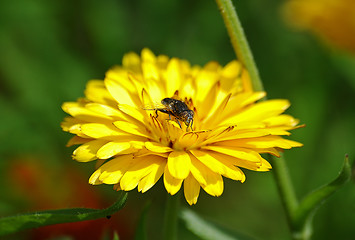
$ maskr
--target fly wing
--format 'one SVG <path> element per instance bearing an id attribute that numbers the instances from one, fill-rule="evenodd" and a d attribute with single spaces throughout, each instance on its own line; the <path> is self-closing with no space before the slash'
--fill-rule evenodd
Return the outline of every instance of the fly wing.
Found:
<path id="1" fill-rule="evenodd" d="M 158 102 L 155 102 L 151 104 L 147 104 L 141 107 L 144 110 L 153 110 L 162 109 L 166 109 L 166 105 L 165 107 L 162 103 Z"/>

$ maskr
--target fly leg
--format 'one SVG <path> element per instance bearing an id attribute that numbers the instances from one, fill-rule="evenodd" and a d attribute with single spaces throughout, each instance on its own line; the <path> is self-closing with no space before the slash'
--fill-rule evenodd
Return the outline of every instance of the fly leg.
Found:
<path id="1" fill-rule="evenodd" d="M 181 125 L 178 119 L 176 118 L 175 118 L 177 122 L 181 129 L 182 129 Z"/>
<path id="2" fill-rule="evenodd" d="M 188 132 L 189 126 L 192 132 L 193 130 L 192 126 L 193 124 L 193 120 L 190 120 L 192 121 L 188 124 L 190 125 L 187 125 L 186 132 Z"/>

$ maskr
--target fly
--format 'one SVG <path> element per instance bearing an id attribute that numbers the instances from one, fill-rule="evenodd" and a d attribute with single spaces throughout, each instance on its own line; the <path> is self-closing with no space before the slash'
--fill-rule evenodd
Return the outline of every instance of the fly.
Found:
<path id="1" fill-rule="evenodd" d="M 179 121 L 179 120 L 185 123 L 186 127 L 187 125 L 186 131 L 188 131 L 189 127 L 193 130 L 192 128 L 193 122 L 194 112 L 188 108 L 188 107 L 185 102 L 176 99 L 170 98 L 164 98 L 161 102 L 161 103 L 164 107 L 160 108 L 148 109 L 145 110 L 155 110 L 156 116 L 157 118 L 158 116 L 158 111 L 169 115 L 169 120 L 171 120 L 171 116 L 175 117 L 175 118 L 181 129 L 182 129 L 181 125 Z"/>

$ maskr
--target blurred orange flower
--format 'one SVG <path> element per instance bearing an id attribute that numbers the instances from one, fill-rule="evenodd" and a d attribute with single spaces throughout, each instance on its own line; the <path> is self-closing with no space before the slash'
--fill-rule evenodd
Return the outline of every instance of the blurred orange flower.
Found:
<path id="1" fill-rule="evenodd" d="M 290 0 L 284 5 L 283 12 L 289 23 L 298 28 L 312 31 L 327 42 L 340 48 L 349 51 L 355 55 L 355 0 Z"/>

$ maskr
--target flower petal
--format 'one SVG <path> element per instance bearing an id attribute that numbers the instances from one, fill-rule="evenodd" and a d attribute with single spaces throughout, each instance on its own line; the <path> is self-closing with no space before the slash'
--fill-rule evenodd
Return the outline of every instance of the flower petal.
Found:
<path id="1" fill-rule="evenodd" d="M 166 164 L 166 158 L 161 158 L 160 156 L 161 162 L 160 160 L 160 164 L 155 165 L 152 169 L 150 173 L 141 180 L 138 185 L 138 191 L 142 192 L 143 193 L 147 191 L 152 187 L 155 185 L 155 184 L 160 178 L 164 172 L 164 171 Z"/>
<path id="2" fill-rule="evenodd" d="M 115 155 L 120 154 L 118 153 L 122 154 L 127 150 L 131 148 L 131 144 L 128 142 L 122 142 L 112 141 L 114 142 L 109 142 L 100 148 L 97 152 L 97 157 L 100 159 L 106 159 L 110 158 Z"/>
<path id="3" fill-rule="evenodd" d="M 118 130 L 118 129 L 112 126 L 112 128 L 110 125 L 98 123 L 89 123 L 85 124 L 82 124 L 81 127 L 81 132 L 90 137 L 95 138 L 102 138 L 122 136 L 127 136 L 128 134 Z"/>
<path id="4" fill-rule="evenodd" d="M 164 171 L 164 185 L 168 193 L 172 195 L 176 194 L 180 189 L 183 181 L 183 179 L 178 179 L 173 177 L 170 173 L 168 169 L 168 168 L 167 164 Z"/>
<path id="5" fill-rule="evenodd" d="M 190 205 L 196 204 L 197 202 L 200 190 L 200 185 L 197 181 L 193 176 L 194 175 L 190 174 L 189 175 L 184 181 L 184 192 L 185 198 Z"/>
<path id="6" fill-rule="evenodd" d="M 155 142 L 147 141 L 149 142 L 145 142 L 145 147 L 149 150 L 153 152 L 160 153 L 165 153 L 173 151 L 173 149 L 169 147 L 165 146 L 162 144 Z"/>
<path id="7" fill-rule="evenodd" d="M 237 158 L 243 159 L 254 162 L 260 162 L 260 157 L 259 159 L 258 153 L 254 153 L 256 152 L 248 149 L 246 149 L 238 148 L 230 146 L 225 146 L 221 145 L 223 146 L 204 146 L 203 149 L 205 149 L 233 156 Z M 237 146 L 239 145 L 234 145 Z"/>
<path id="8" fill-rule="evenodd" d="M 189 155 L 184 151 L 174 151 L 169 154 L 168 159 L 167 165 L 170 173 L 172 176 L 178 179 L 185 179 L 188 175 L 190 172 L 190 167 L 191 161 Z"/>
<path id="9" fill-rule="evenodd" d="M 168 97 L 172 97 L 174 95 L 175 91 L 179 89 L 180 87 L 181 82 L 183 82 L 183 78 L 180 65 L 180 61 L 178 59 L 174 58 L 172 58 L 169 62 L 167 67 L 166 74 L 166 81 L 167 95 Z"/>
<path id="10" fill-rule="evenodd" d="M 191 161 L 191 172 L 194 177 L 200 184 L 207 193 L 213 196 L 220 196 L 223 192 L 223 180 L 220 174 L 217 173 L 211 170 L 198 159 L 192 155 L 190 155 Z"/>
<path id="11" fill-rule="evenodd" d="M 100 140 L 95 140 L 85 143 L 74 150 L 72 158 L 80 162 L 86 162 L 91 161 L 97 159 L 96 153 L 103 145 L 107 143 L 107 142 L 108 141 L 99 139 Z"/>
<path id="12" fill-rule="evenodd" d="M 107 116 L 111 117 L 114 119 L 119 120 L 124 119 L 124 117 L 122 113 L 116 109 L 112 107 L 103 104 L 97 103 L 89 103 L 85 105 L 85 109 L 86 108 L 97 113 L 106 115 Z"/>
<path id="13" fill-rule="evenodd" d="M 141 113 L 137 108 L 129 106 L 129 105 L 124 104 L 120 104 L 118 107 L 121 111 L 131 117 L 136 120 L 140 123 L 145 123 L 145 120 L 146 116 Z"/>
<path id="14" fill-rule="evenodd" d="M 291 140 L 285 139 L 279 136 L 264 136 L 262 137 L 249 138 L 243 139 L 239 139 L 219 142 L 218 144 L 226 146 L 239 146 L 243 148 L 274 148 L 276 147 L 285 149 L 289 149 L 293 147 L 300 147 L 304 145 L 302 144 Z"/>
<path id="15" fill-rule="evenodd" d="M 78 137 L 80 136 L 75 136 L 71 138 L 68 142 L 66 146 L 69 147 L 74 145 L 83 144 L 93 140 L 93 139 Z"/>
<path id="16" fill-rule="evenodd" d="M 115 106 L 118 104 L 107 90 L 106 88 L 103 80 L 90 80 L 87 84 L 86 86 L 85 93 L 86 98 L 94 102 L 95 102 L 111 106 Z"/>
<path id="17" fill-rule="evenodd" d="M 125 54 L 122 60 L 122 65 L 126 68 L 134 72 L 140 72 L 141 70 L 141 64 L 140 66 L 141 61 L 139 55 L 133 52 L 131 52 L 126 54 Z"/>
<path id="18" fill-rule="evenodd" d="M 138 126 L 132 123 L 123 121 L 116 121 L 112 123 L 115 126 L 119 129 L 130 134 L 131 134 L 135 135 L 149 138 L 150 137 L 147 132 L 147 129 L 143 128 L 142 126 Z"/>
<path id="19" fill-rule="evenodd" d="M 234 180 L 239 180 L 243 182 L 245 179 L 245 177 L 243 173 L 240 169 L 233 166 L 233 163 L 224 160 L 222 156 L 224 156 L 217 153 L 215 153 L 211 151 L 207 151 L 191 150 L 190 152 L 200 161 L 209 168 L 213 171 L 223 175 Z"/>
<path id="20" fill-rule="evenodd" d="M 122 155 L 115 158 L 111 160 L 104 164 L 95 171 L 90 178 L 89 181 L 90 184 L 97 184 L 101 183 L 110 184 L 114 184 L 118 183 L 131 164 L 133 163 L 133 156 L 132 154 L 128 154 L 126 155 Z"/>
<path id="21" fill-rule="evenodd" d="M 163 158 L 160 157 L 155 155 L 152 155 L 141 158 L 134 158 L 135 162 L 128 168 L 126 172 L 123 176 L 120 181 L 120 185 L 121 189 L 125 191 L 129 191 L 135 188 L 141 180 L 143 178 L 149 174 L 153 171 L 157 171 L 157 167 L 158 169 L 161 164 L 163 164 Z"/>
<path id="22" fill-rule="evenodd" d="M 88 122 L 105 122 L 110 121 L 113 119 L 112 118 L 103 114 L 95 112 L 85 108 L 82 104 L 74 102 L 67 102 L 62 105 L 62 107 L 63 111 L 67 112 L 67 113 L 76 118 L 83 121 Z"/>
<path id="23" fill-rule="evenodd" d="M 253 105 L 247 109 L 225 120 L 224 123 L 230 123 L 237 124 L 243 122 L 254 122 L 261 121 L 267 118 L 278 115 L 285 111 L 290 105 L 289 101 L 287 100 L 269 100 L 267 101 L 259 102 Z"/>
<path id="24" fill-rule="evenodd" d="M 119 82 L 109 78 L 106 78 L 105 81 L 105 85 L 108 90 L 114 99 L 120 104 L 126 104 L 131 106 L 135 106 L 135 104 L 130 94 L 127 90 L 127 89 L 122 86 Z"/>

